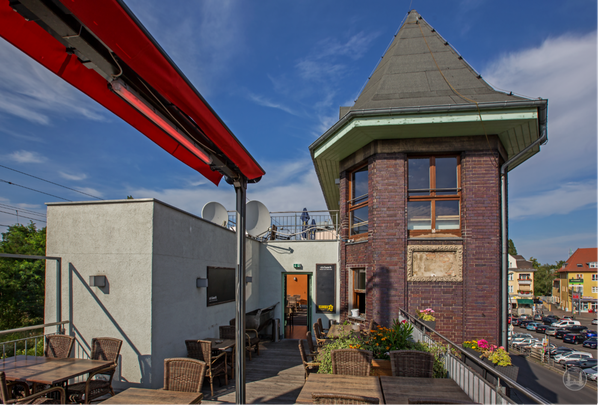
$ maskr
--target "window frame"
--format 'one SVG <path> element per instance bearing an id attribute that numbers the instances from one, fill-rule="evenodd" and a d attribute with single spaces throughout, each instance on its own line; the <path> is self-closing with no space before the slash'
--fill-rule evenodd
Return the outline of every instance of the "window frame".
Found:
<path id="1" fill-rule="evenodd" d="M 349 221 L 349 239 L 360 239 L 368 236 L 369 230 L 369 168 L 368 161 L 351 170 L 348 174 L 348 183 L 349 200 L 347 200 L 347 212 Z M 361 196 L 353 197 L 354 179 L 354 174 L 362 170 L 363 168 L 367 168 L 368 180 L 368 192 L 364 201 L 354 204 L 354 200 L 360 199 Z M 365 223 L 368 229 L 368 231 L 357 234 L 352 234 L 353 223 L 352 218 L 352 212 L 367 206 L 368 208 L 368 219 Z"/>
<path id="2" fill-rule="evenodd" d="M 422 230 L 408 230 L 408 237 L 418 237 L 427 236 L 431 234 L 436 234 L 449 235 L 458 237 L 462 237 L 462 179 L 461 158 L 460 154 L 453 154 L 415 155 L 407 156 L 407 163 L 406 167 L 407 179 L 407 202 L 427 201 L 431 201 L 431 228 Z M 436 195 L 436 169 L 435 158 L 446 158 L 448 157 L 455 157 L 457 160 L 457 193 L 450 195 Z M 429 187 L 430 194 L 422 196 L 411 196 L 409 186 L 409 159 L 429 159 Z M 435 229 L 436 221 L 436 201 L 459 201 L 459 229 L 449 229 L 441 230 Z"/>
<path id="3" fill-rule="evenodd" d="M 365 311 L 367 310 L 366 301 L 367 279 L 367 267 L 355 267 L 349 269 L 351 272 L 349 289 L 351 298 L 350 305 L 350 309 L 359 309 L 359 304 L 362 299 L 358 296 L 362 293 L 363 301 L 364 312 L 360 312 L 360 317 L 365 315 Z M 365 282 L 366 284 L 364 289 L 355 288 L 358 283 L 359 275 L 363 273 L 365 276 Z"/>

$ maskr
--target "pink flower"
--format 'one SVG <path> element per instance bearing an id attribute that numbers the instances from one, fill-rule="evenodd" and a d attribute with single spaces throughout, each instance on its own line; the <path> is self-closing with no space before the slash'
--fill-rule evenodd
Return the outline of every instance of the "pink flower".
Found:
<path id="1" fill-rule="evenodd" d="M 405 324 L 406 322 L 406 320 L 404 320 L 400 323 Z"/>
<path id="2" fill-rule="evenodd" d="M 504 350 L 504 348 L 505 347 L 501 346 L 497 348 L 500 349 Z"/>
<path id="3" fill-rule="evenodd" d="M 486 349 L 488 348 L 488 342 L 486 340 L 482 339 L 481 339 L 477 341 L 478 345 L 479 348 Z"/>

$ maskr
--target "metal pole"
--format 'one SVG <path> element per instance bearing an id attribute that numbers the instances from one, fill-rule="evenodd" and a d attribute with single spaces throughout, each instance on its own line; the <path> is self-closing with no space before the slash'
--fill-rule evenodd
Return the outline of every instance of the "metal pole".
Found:
<path id="1" fill-rule="evenodd" d="M 56 322 L 62 322 L 61 315 L 62 311 L 61 304 L 61 260 L 59 257 L 56 261 Z M 61 332 L 61 325 L 57 325 L 57 333 L 60 334 Z"/>
<path id="2" fill-rule="evenodd" d="M 245 275 L 245 240 L 246 218 L 246 196 L 247 178 L 241 177 L 233 180 L 236 194 L 236 224 L 237 246 L 237 263 L 236 286 L 236 298 L 235 337 L 236 341 L 235 350 L 235 372 L 236 404 L 246 404 L 245 379 Z"/>

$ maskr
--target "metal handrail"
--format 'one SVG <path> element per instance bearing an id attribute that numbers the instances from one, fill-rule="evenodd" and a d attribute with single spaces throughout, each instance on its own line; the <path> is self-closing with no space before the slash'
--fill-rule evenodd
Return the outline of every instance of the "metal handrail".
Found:
<path id="1" fill-rule="evenodd" d="M 46 324 L 17 328 L 8 330 L 0 331 L 0 335 L 3 335 L 13 333 L 22 332 L 32 330 L 55 326 L 68 324 L 71 321 L 63 321 L 59 322 L 47 323 Z"/>
<path id="2" fill-rule="evenodd" d="M 463 355 L 470 359 L 477 365 L 482 368 L 486 372 L 496 377 L 498 381 L 502 380 L 512 388 L 515 388 L 525 395 L 535 403 L 542 404 L 549 404 L 551 403 L 534 392 L 522 386 L 507 376 L 495 369 L 489 367 L 478 358 L 465 351 L 453 342 L 421 321 L 416 317 L 405 310 L 401 308 L 399 310 L 400 314 L 407 318 L 411 324 L 416 323 L 420 325 L 423 331 L 428 330 L 439 337 L 444 341 L 452 348 L 458 350 Z M 479 375 L 476 371 L 468 367 L 470 371 Z M 449 350 L 447 355 L 452 356 Z M 483 379 L 485 377 L 479 376 Z"/>

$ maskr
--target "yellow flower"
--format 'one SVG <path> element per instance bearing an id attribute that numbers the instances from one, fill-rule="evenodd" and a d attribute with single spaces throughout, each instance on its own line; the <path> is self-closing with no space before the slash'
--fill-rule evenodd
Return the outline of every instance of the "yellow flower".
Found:
<path id="1" fill-rule="evenodd" d="M 383 341 L 387 339 L 388 338 L 384 337 L 382 339 Z"/>

